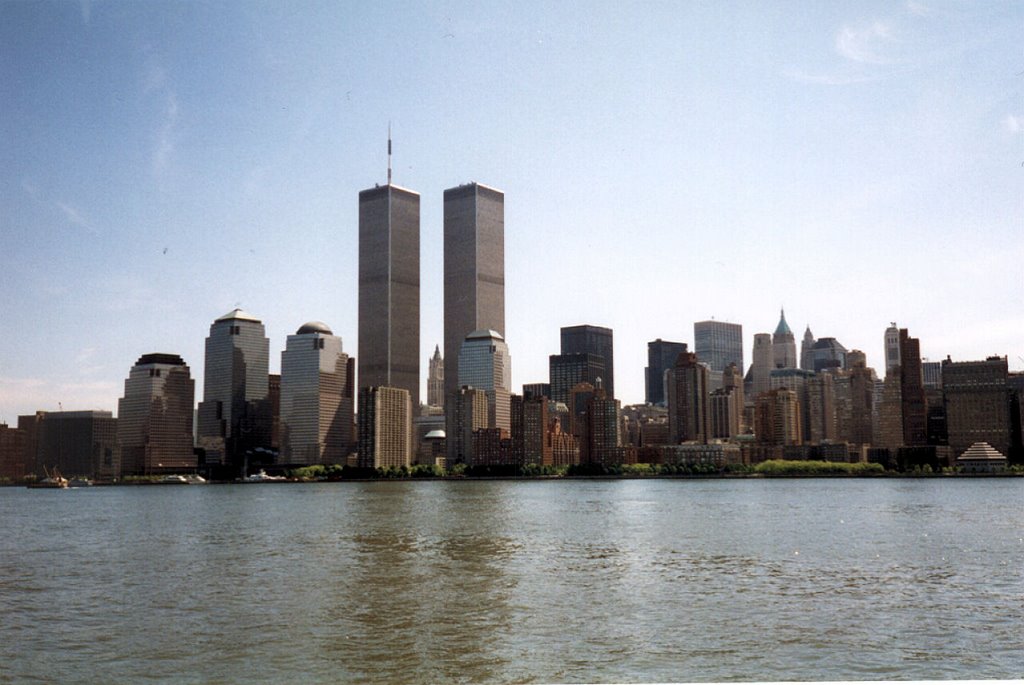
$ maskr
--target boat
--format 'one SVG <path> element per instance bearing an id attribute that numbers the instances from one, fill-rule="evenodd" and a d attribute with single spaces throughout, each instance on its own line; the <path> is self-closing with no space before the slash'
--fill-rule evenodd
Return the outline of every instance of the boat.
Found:
<path id="1" fill-rule="evenodd" d="M 288 479 L 283 476 L 272 476 L 267 474 L 262 469 L 258 472 L 250 475 L 245 478 L 245 482 L 255 483 L 266 482 L 278 482 L 285 481 Z"/>
<path id="2" fill-rule="evenodd" d="M 184 475 L 174 474 L 169 474 L 160 478 L 156 483 L 163 484 L 189 484 L 189 480 Z"/>
<path id="3" fill-rule="evenodd" d="M 93 480 L 86 478 L 75 478 L 70 480 L 69 486 L 73 488 L 86 487 L 90 487 L 94 485 Z"/>
<path id="4" fill-rule="evenodd" d="M 31 489 L 67 489 L 69 486 L 69 480 L 60 475 L 56 467 L 50 472 L 44 467 L 45 477 L 37 481 L 27 484 L 27 487 Z"/>

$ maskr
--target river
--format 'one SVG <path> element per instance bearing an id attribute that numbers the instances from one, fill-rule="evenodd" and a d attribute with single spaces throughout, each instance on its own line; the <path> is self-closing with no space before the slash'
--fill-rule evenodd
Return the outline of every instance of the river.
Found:
<path id="1" fill-rule="evenodd" d="M 1024 478 L 710 479 L 353 482 L 349 483 L 107 487 L 55 491 L 0 488 L 0 682 L 464 682 L 600 682 L 1016 678 L 1024 675 Z"/>

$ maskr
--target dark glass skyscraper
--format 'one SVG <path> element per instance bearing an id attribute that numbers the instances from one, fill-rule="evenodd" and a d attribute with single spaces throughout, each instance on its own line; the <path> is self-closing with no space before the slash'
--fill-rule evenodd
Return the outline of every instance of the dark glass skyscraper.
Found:
<path id="1" fill-rule="evenodd" d="M 359 192 L 359 232 L 358 387 L 381 386 L 402 388 L 408 390 L 413 408 L 418 408 L 420 395 L 420 197 L 418 193 L 389 184 Z"/>
<path id="2" fill-rule="evenodd" d="M 664 372 L 672 368 L 680 354 L 687 352 L 687 343 L 665 341 L 660 339 L 648 343 L 648 364 L 645 370 L 645 402 L 652 404 L 665 405 L 666 401 Z"/>
<path id="3" fill-rule="evenodd" d="M 727 368 L 730 363 L 734 363 L 741 372 L 744 367 L 742 335 L 742 325 L 713 320 L 694 322 L 695 352 L 698 360 L 709 364 L 711 371 L 720 375 Z"/>
<path id="4" fill-rule="evenodd" d="M 601 378 L 603 387 L 609 399 L 614 399 L 614 370 L 613 333 L 611 329 L 592 325 L 579 325 L 561 328 L 561 355 L 582 354 L 590 354 L 602 356 L 604 364 L 604 374 Z"/>
<path id="5" fill-rule="evenodd" d="M 476 182 L 447 189 L 444 194 L 444 375 L 446 401 L 458 388 L 459 351 L 466 337 L 477 330 L 493 330 L 505 337 L 504 256 L 504 193 Z"/>
<path id="6" fill-rule="evenodd" d="M 236 309 L 214 320 L 205 343 L 205 363 L 203 399 L 198 408 L 198 443 L 205 451 L 207 465 L 231 463 L 237 466 L 243 463 L 243 451 L 257 447 L 271 447 L 271 415 L 267 400 L 269 385 L 269 343 L 262 321 L 240 309 Z"/>

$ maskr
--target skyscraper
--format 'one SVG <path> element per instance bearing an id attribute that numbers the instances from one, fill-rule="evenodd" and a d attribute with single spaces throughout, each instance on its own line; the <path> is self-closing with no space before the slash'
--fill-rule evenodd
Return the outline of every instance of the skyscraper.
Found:
<path id="1" fill-rule="evenodd" d="M 672 367 L 680 354 L 687 351 L 687 343 L 665 341 L 660 338 L 648 343 L 648 364 L 645 370 L 645 403 L 664 405 L 666 401 L 665 397 L 664 376 L 665 372 Z"/>
<path id="2" fill-rule="evenodd" d="M 797 368 L 797 361 L 795 338 L 785 319 L 784 310 L 781 309 L 779 322 L 772 338 L 772 345 L 773 363 L 775 368 Z"/>
<path id="3" fill-rule="evenodd" d="M 271 446 L 271 414 L 267 403 L 268 387 L 269 340 L 261 320 L 239 309 L 235 309 L 214 321 L 205 343 L 205 363 L 203 399 L 198 408 L 198 443 L 205 451 L 207 465 L 227 463 L 241 465 L 245 449 Z"/>
<path id="4" fill-rule="evenodd" d="M 361 467 L 378 468 L 410 466 L 412 453 L 411 438 L 411 401 L 405 388 L 364 387 L 359 390 L 359 435 L 358 462 Z"/>
<path id="5" fill-rule="evenodd" d="M 892 322 L 889 328 L 886 329 L 884 336 L 884 346 L 885 372 L 887 376 L 900 365 L 900 338 L 899 329 L 896 323 Z"/>
<path id="6" fill-rule="evenodd" d="M 427 392 L 427 402 L 428 406 L 439 407 L 443 407 L 445 403 L 444 392 L 444 364 L 440 352 L 439 347 L 435 345 L 435 351 L 432 357 L 428 361 Z"/>
<path id="7" fill-rule="evenodd" d="M 477 330 L 493 330 L 505 337 L 504 256 L 504 194 L 500 191 L 475 182 L 447 189 L 444 193 L 444 371 L 446 401 L 458 388 L 459 351 L 467 335 Z"/>
<path id="8" fill-rule="evenodd" d="M 408 391 L 414 408 L 419 406 L 420 371 L 420 197 L 418 193 L 389 184 L 359 192 L 359 293 L 358 316 L 358 387 L 383 386 L 404 388 Z"/>
<path id="9" fill-rule="evenodd" d="M 694 323 L 694 336 L 695 342 L 694 349 L 698 360 L 708 363 L 712 372 L 717 375 L 720 381 L 721 375 L 732 362 L 738 369 L 742 370 L 744 365 L 743 354 L 742 325 L 719 321 L 709 320 Z"/>
<path id="10" fill-rule="evenodd" d="M 670 440 L 675 444 L 686 442 L 706 443 L 710 432 L 710 418 L 708 410 L 708 368 L 699 362 L 695 353 L 685 353 L 680 355 L 673 367 L 669 372 L 668 395 L 668 412 Z"/>
<path id="11" fill-rule="evenodd" d="M 118 402 L 117 443 L 121 458 L 122 475 L 144 475 L 194 470 L 198 464 L 193 448 L 194 381 L 191 377 L 189 368 L 179 355 L 155 353 L 141 356 L 132 368 L 125 382 L 124 395 Z"/>
<path id="12" fill-rule="evenodd" d="M 755 398 L 762 393 L 768 392 L 771 388 L 770 381 L 770 373 L 773 367 L 773 361 L 772 338 L 770 334 L 764 333 L 755 334 L 752 355 L 752 362 L 750 370 L 751 384 L 750 394 Z"/>
<path id="13" fill-rule="evenodd" d="M 806 329 L 802 340 L 800 352 L 800 368 L 809 371 L 814 371 L 814 354 L 813 350 L 816 341 L 808 325 Z"/>
<path id="14" fill-rule="evenodd" d="M 608 399 L 614 399 L 614 368 L 613 333 L 611 329 L 604 327 L 585 324 L 561 328 L 561 354 L 590 354 L 602 356 L 604 363 L 604 373 L 601 377 L 603 387 Z"/>
<path id="15" fill-rule="evenodd" d="M 919 340 L 909 336 L 907 329 L 899 329 L 899 351 L 900 359 L 899 370 L 901 406 L 903 426 L 903 445 L 908 446 L 927 445 L 927 415 L 923 384 L 922 366 Z"/>
<path id="16" fill-rule="evenodd" d="M 568 404 L 571 388 L 580 383 L 587 383 L 594 385 L 605 376 L 604 356 L 586 353 L 571 354 L 551 355 L 549 361 L 550 400 Z"/>
<path id="17" fill-rule="evenodd" d="M 343 463 L 352 445 L 353 403 L 351 373 L 353 364 L 342 350 L 342 340 L 321 322 L 313 321 L 301 326 L 294 335 L 288 335 L 286 349 L 282 352 L 280 390 L 281 462 L 294 465 Z"/>
<path id="18" fill-rule="evenodd" d="M 472 387 L 485 392 L 488 400 L 488 428 L 502 428 L 507 431 L 511 430 L 510 397 L 511 375 L 511 362 L 508 348 L 500 334 L 493 330 L 479 330 L 469 334 L 465 339 L 459 353 L 458 383 L 460 387 Z"/>
<path id="19" fill-rule="evenodd" d="M 1012 441 L 1011 391 L 1008 382 L 1008 363 L 1006 357 L 990 357 L 983 361 L 958 362 L 944 361 L 942 372 L 948 428 L 948 442 L 956 457 L 976 442 L 986 442 L 1003 454 L 1008 454 Z"/>

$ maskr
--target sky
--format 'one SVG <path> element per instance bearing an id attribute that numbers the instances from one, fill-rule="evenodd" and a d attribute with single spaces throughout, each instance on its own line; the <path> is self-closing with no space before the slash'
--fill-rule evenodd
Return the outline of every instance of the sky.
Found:
<path id="1" fill-rule="evenodd" d="M 392 128 L 394 183 L 421 193 L 421 371 L 443 335 L 442 243 L 443 189 L 474 180 L 505 192 L 506 324 L 515 386 L 548 380 L 548 356 L 559 352 L 559 327 L 587 323 L 614 329 L 617 397 L 625 404 L 643 401 L 647 342 L 658 338 L 693 343 L 693 322 L 712 318 L 742 324 L 747 365 L 754 333 L 775 331 L 781 306 L 799 341 L 805 328 L 866 352 L 869 365 L 880 368 L 884 330 L 894 321 L 918 338 L 927 359 L 973 360 L 1006 355 L 1012 371 L 1024 368 L 1024 8 L 1021 2 L 590 2 L 586 3 L 39 2 L 5 0 L 0 12 L 0 423 L 40 410 L 116 409 L 129 369 L 142 353 L 169 352 L 186 359 L 202 398 L 204 342 L 213 320 L 238 306 L 263 320 L 270 340 L 271 372 L 278 372 L 286 337 L 308 320 L 324 320 L 357 356 L 357 192 L 386 181 L 388 124 Z"/>

